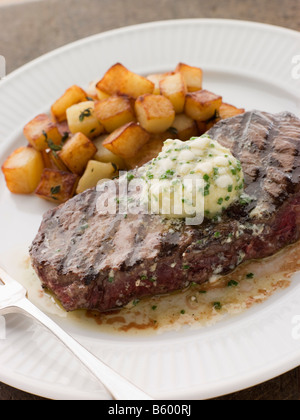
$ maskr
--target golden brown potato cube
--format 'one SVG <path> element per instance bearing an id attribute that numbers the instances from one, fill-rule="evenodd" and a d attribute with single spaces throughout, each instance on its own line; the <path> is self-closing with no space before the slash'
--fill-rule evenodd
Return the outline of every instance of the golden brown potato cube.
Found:
<path id="1" fill-rule="evenodd" d="M 142 147 L 134 156 L 125 160 L 126 166 L 128 170 L 134 169 L 142 166 L 146 163 L 157 157 L 162 150 L 164 143 L 164 141 L 170 138 L 170 133 L 164 133 L 159 135 L 157 134 L 151 135 L 149 142 Z"/>
<path id="2" fill-rule="evenodd" d="M 106 99 L 110 97 L 110 95 L 102 91 L 96 87 L 97 95 L 97 99 L 100 101 Z"/>
<path id="3" fill-rule="evenodd" d="M 57 153 L 57 152 L 50 150 L 49 153 L 49 158 L 51 162 L 52 166 L 53 169 L 57 169 L 64 172 L 69 172 L 69 170 L 67 167 L 60 158 Z"/>
<path id="4" fill-rule="evenodd" d="M 68 125 L 67 120 L 61 122 L 57 122 L 57 127 L 62 136 L 62 143 L 63 143 L 70 137 L 71 133 Z"/>
<path id="5" fill-rule="evenodd" d="M 59 157 L 56 152 L 54 152 L 50 149 L 48 149 L 41 152 L 43 157 L 44 167 L 50 169 L 56 169 L 62 171 L 67 172 L 69 171 L 68 169 L 63 163 Z"/>
<path id="6" fill-rule="evenodd" d="M 202 89 L 203 77 L 203 73 L 202 69 L 197 67 L 193 67 L 183 63 L 179 63 L 177 67 L 176 68 L 175 72 L 180 72 L 184 78 L 188 92 L 192 92 L 197 91 Z"/>
<path id="7" fill-rule="evenodd" d="M 189 93 L 186 96 L 185 113 L 191 118 L 198 121 L 206 121 L 212 118 L 217 115 L 219 110 L 222 103 L 222 97 L 210 92 L 206 90 L 203 90 L 195 92 Z"/>
<path id="8" fill-rule="evenodd" d="M 171 101 L 167 98 L 161 95 L 145 94 L 147 95 L 140 96 L 136 101 L 135 106 L 135 110 L 137 118 L 142 127 L 146 130 L 151 133 L 162 133 L 166 131 L 172 124 L 175 118 L 175 111 Z"/>
<path id="9" fill-rule="evenodd" d="M 207 123 L 203 121 L 204 122 L 200 121 L 197 121 L 197 125 L 199 134 L 200 136 L 204 134 L 208 131 L 207 127 Z"/>
<path id="10" fill-rule="evenodd" d="M 112 152 L 112 153 L 125 159 L 133 157 L 137 152 L 140 149 L 149 141 L 150 137 L 149 133 L 142 128 L 139 124 L 132 122 L 119 128 L 109 135 L 103 143 L 103 146 Z"/>
<path id="11" fill-rule="evenodd" d="M 66 172 L 61 171 L 54 169 L 50 169 L 46 168 L 43 172 L 41 177 L 40 182 L 35 191 L 35 194 L 41 198 L 42 198 L 57 204 L 66 202 L 67 201 L 74 196 L 79 177 L 77 175 Z"/>
<path id="12" fill-rule="evenodd" d="M 80 132 L 90 138 L 94 138 L 102 134 L 105 130 L 102 124 L 100 123 L 95 114 L 95 102 L 91 101 L 86 101 L 72 106 L 66 110 L 68 125 L 71 133 L 75 134 Z"/>
<path id="13" fill-rule="evenodd" d="M 88 86 L 86 90 L 87 98 L 89 100 L 98 100 L 97 90 L 96 86 L 99 80 L 97 79 L 98 80 L 91 81 Z"/>
<path id="14" fill-rule="evenodd" d="M 50 169 L 57 169 L 59 170 L 68 172 L 68 171 L 67 167 L 66 167 L 58 156 L 56 152 L 51 151 L 51 149 L 48 149 L 41 152 L 42 154 L 43 159 L 44 163 L 44 167 Z"/>
<path id="15" fill-rule="evenodd" d="M 167 73 L 151 74 L 147 76 L 147 79 L 151 81 L 154 85 L 154 89 L 152 93 L 156 95 L 160 95 L 161 94 L 159 85 L 161 80 L 162 80 L 168 76 L 169 76 L 175 73 L 169 72 Z"/>
<path id="16" fill-rule="evenodd" d="M 207 121 L 197 121 L 198 131 L 199 129 L 199 135 L 202 135 L 212 128 L 214 125 L 218 123 L 221 119 L 217 116 L 216 118 L 213 118 Z"/>
<path id="17" fill-rule="evenodd" d="M 75 193 L 79 194 L 91 188 L 96 187 L 99 181 L 108 179 L 112 179 L 113 177 L 118 175 L 118 170 L 117 166 L 111 163 L 106 163 L 100 162 L 93 160 L 89 161 L 85 171 L 83 175 L 80 179 Z"/>
<path id="18" fill-rule="evenodd" d="M 219 111 L 219 115 L 221 119 L 225 119 L 229 118 L 245 113 L 245 109 L 239 109 L 236 107 L 232 105 L 226 103 L 222 103 L 220 108 Z"/>
<path id="19" fill-rule="evenodd" d="M 61 144 L 62 137 L 56 124 L 52 121 L 48 115 L 44 114 L 40 114 L 28 123 L 24 128 L 23 132 L 30 145 L 32 145 L 36 150 L 41 151 L 47 149 L 49 146 L 49 141 L 57 145 Z"/>
<path id="20" fill-rule="evenodd" d="M 18 194 L 29 194 L 33 193 L 37 186 L 44 168 L 44 164 L 42 156 L 40 152 L 31 147 L 21 147 L 14 151 L 6 160 L 2 167 L 8 189 L 13 193 Z"/>
<path id="21" fill-rule="evenodd" d="M 135 121 L 135 115 L 130 102 L 129 98 L 124 96 L 118 96 L 114 95 L 95 104 L 95 115 L 100 122 L 104 127 L 106 131 L 110 133 L 122 126 L 132 121 Z"/>
<path id="22" fill-rule="evenodd" d="M 73 85 L 73 86 L 66 90 L 66 92 L 52 105 L 51 110 L 53 117 L 59 122 L 66 120 L 66 113 L 67 109 L 73 105 L 83 102 L 87 100 L 87 96 L 86 92 L 77 85 Z"/>
<path id="23" fill-rule="evenodd" d="M 175 137 L 175 138 L 179 139 L 183 141 L 189 140 L 190 138 L 198 135 L 198 130 L 196 122 L 185 114 L 178 114 L 169 130 Z"/>
<path id="24" fill-rule="evenodd" d="M 160 87 L 161 95 L 167 97 L 171 102 L 173 106 L 176 113 L 177 114 L 183 113 L 184 109 L 186 95 L 187 91 L 185 82 L 183 77 L 181 73 L 175 73 L 177 74 L 167 76 L 167 77 L 161 80 L 159 85 Z"/>
<path id="25" fill-rule="evenodd" d="M 152 93 L 154 89 L 154 84 L 149 80 L 137 74 L 130 71 L 120 63 L 117 63 L 108 70 L 102 79 L 98 82 L 97 87 L 101 92 L 104 92 L 109 95 L 126 95 L 135 98 L 146 93 Z"/>
<path id="26" fill-rule="evenodd" d="M 98 79 L 89 83 L 88 87 L 86 91 L 88 97 L 87 99 L 91 98 L 92 99 L 96 101 L 97 100 L 107 99 L 110 95 L 109 95 L 104 92 L 103 92 L 96 88 L 99 81 L 99 79 Z"/>
<path id="27" fill-rule="evenodd" d="M 69 170 L 74 173 L 80 175 L 84 172 L 86 166 L 89 160 L 93 158 L 97 151 L 96 147 L 92 141 L 82 133 L 77 133 L 66 142 L 62 149 L 58 154 L 59 157 Z"/>
<path id="28" fill-rule="evenodd" d="M 113 163 L 119 167 L 121 169 L 126 169 L 126 165 L 124 161 L 121 157 L 114 154 L 109 150 L 103 146 L 103 142 L 105 141 L 108 136 L 107 135 L 103 135 L 98 138 L 98 139 L 94 140 L 94 143 L 97 148 L 97 152 L 93 159 L 99 162 L 106 163 Z"/>

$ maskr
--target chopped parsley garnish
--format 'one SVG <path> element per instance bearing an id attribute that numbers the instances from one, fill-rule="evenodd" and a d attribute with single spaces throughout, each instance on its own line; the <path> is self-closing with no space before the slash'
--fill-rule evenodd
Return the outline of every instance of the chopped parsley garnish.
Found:
<path id="1" fill-rule="evenodd" d="M 64 132 L 62 139 L 62 144 L 64 144 L 69 138 L 69 133 L 68 132 Z"/>
<path id="2" fill-rule="evenodd" d="M 178 136 L 178 132 L 177 128 L 173 127 L 169 127 L 169 129 L 167 131 L 172 134 L 176 136 Z"/>
<path id="3" fill-rule="evenodd" d="M 133 180 L 135 177 L 133 174 L 127 174 L 127 179 L 129 182 Z"/>
<path id="4" fill-rule="evenodd" d="M 219 198 L 217 203 L 219 204 L 217 205 L 222 205 L 224 200 L 222 197 L 220 198 Z"/>
<path id="5" fill-rule="evenodd" d="M 239 283 L 238 282 L 234 280 L 230 280 L 228 283 L 228 287 L 234 287 L 238 286 Z"/>
<path id="6" fill-rule="evenodd" d="M 48 137 L 47 133 L 43 130 L 42 132 L 45 138 L 45 140 L 48 146 L 52 152 L 55 157 L 57 158 L 57 156 L 56 152 L 62 150 L 62 146 L 61 145 L 57 145 L 50 139 L 48 139 Z M 56 198 L 54 197 L 53 197 L 51 198 Z"/>
<path id="7" fill-rule="evenodd" d="M 254 277 L 254 274 L 252 273 L 248 273 L 246 276 L 246 278 L 251 279 L 255 278 Z"/>
<path id="8" fill-rule="evenodd" d="M 222 308 L 222 306 L 220 302 L 214 302 L 213 305 L 214 309 L 217 310 L 221 310 Z"/>
<path id="9" fill-rule="evenodd" d="M 248 196 L 244 194 L 242 196 L 241 194 L 240 200 L 241 201 L 239 201 L 241 205 L 246 205 L 250 203 L 251 203 L 252 200 L 251 197 Z M 237 187 L 238 189 L 240 188 L 238 187 Z"/>
<path id="10" fill-rule="evenodd" d="M 56 186 L 51 188 L 51 195 L 55 195 L 59 194 L 61 190 L 61 186 L 59 185 Z"/>
<path id="11" fill-rule="evenodd" d="M 175 172 L 176 171 L 169 169 L 171 170 L 168 170 L 164 173 L 166 174 L 161 175 L 160 179 L 162 180 L 167 179 L 169 179 L 174 176 Z"/>
<path id="12" fill-rule="evenodd" d="M 82 112 L 81 113 L 79 116 L 79 121 L 81 122 L 85 119 L 83 118 L 89 117 L 93 114 L 91 112 L 92 108 L 88 108 Z"/>

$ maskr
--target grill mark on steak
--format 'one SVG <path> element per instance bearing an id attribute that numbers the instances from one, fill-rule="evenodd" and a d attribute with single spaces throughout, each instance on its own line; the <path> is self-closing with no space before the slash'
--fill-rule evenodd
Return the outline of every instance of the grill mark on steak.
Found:
<path id="1" fill-rule="evenodd" d="M 30 251 L 32 263 L 44 286 L 52 290 L 66 310 L 84 308 L 105 311 L 125 305 L 131 300 L 150 295 L 166 293 L 186 287 L 191 282 L 203 283 L 216 275 L 228 274 L 245 260 L 269 256 L 300 238 L 300 120 L 288 113 L 273 115 L 254 111 L 220 122 L 211 129 L 208 134 L 230 150 L 241 162 L 246 179 L 245 193 L 253 197 L 251 203 L 241 206 L 238 202 L 223 213 L 221 221 L 215 222 L 206 220 L 201 226 L 187 226 L 180 220 L 167 221 L 156 215 L 120 215 L 100 216 L 95 209 L 99 193 L 95 189 L 87 191 L 59 207 L 46 213 L 37 236 L 33 243 Z"/>

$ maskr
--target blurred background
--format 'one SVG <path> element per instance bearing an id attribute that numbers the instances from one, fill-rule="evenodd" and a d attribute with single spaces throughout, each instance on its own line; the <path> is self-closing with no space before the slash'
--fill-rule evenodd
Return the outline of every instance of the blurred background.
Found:
<path id="1" fill-rule="evenodd" d="M 130 25 L 159 20 L 187 18 L 222 18 L 247 20 L 261 22 L 281 26 L 300 31 L 300 0 L 183 0 L 154 0 L 150 1 L 142 0 L 0 0 L 0 54 L 6 58 L 6 71 L 9 73 L 26 63 L 56 48 L 85 37 L 108 30 Z M 280 377 L 259 386 L 222 398 L 225 399 L 242 400 L 246 399 L 255 400 L 265 399 L 270 400 L 298 400 L 300 396 L 300 367 Z M 0 383 L 0 400 L 20 399 L 27 400 L 38 398 L 14 389 Z"/>
<path id="2" fill-rule="evenodd" d="M 278 25 L 300 30 L 300 0 L 294 0 L 196 0 L 99 0 L 0 0 L 0 54 L 6 57 L 8 72 L 41 55 L 65 44 L 93 34 L 120 27 L 140 23 L 159 20 L 185 18 L 226 18 L 256 21 Z"/>

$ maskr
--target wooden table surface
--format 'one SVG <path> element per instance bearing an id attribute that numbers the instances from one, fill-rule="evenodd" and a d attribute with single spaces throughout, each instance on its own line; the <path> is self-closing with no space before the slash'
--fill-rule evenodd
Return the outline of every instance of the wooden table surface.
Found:
<path id="1" fill-rule="evenodd" d="M 112 29 L 134 24 L 167 19 L 190 18 L 219 18 L 238 19 L 262 22 L 286 27 L 300 31 L 300 0 L 211 0 L 207 1 L 195 0 L 155 0 L 149 1 L 135 0 L 41 0 L 30 2 L 5 0 L 3 7 L 0 0 L 0 54 L 6 58 L 8 73 L 33 59 L 56 48 L 84 37 Z M 300 396 L 300 367 L 268 382 L 246 390 L 220 398 L 226 400 L 298 400 Z M 0 400 L 36 400 L 40 398 L 12 388 L 0 382 Z"/>

